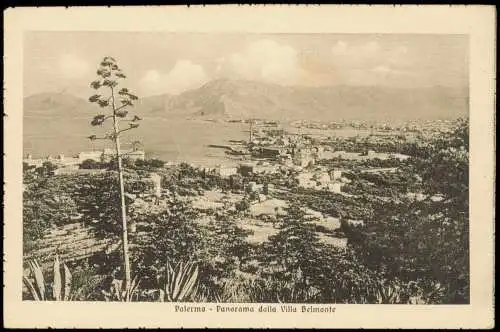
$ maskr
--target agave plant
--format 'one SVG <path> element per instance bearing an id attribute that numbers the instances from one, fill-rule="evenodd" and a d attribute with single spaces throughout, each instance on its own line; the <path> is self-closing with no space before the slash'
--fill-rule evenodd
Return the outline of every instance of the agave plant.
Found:
<path id="1" fill-rule="evenodd" d="M 408 304 L 434 304 L 441 303 L 444 289 L 439 282 L 430 280 L 424 281 L 420 280 L 418 281 L 410 281 L 406 286 L 405 284 L 408 295 Z"/>
<path id="2" fill-rule="evenodd" d="M 63 268 L 61 270 L 61 264 L 57 255 L 54 260 L 53 269 L 53 281 L 51 284 L 46 282 L 44 278 L 42 269 L 36 259 L 29 261 L 30 271 L 34 281 L 33 283 L 28 277 L 23 276 L 23 281 L 35 301 L 68 301 L 73 299 L 71 291 L 72 276 L 69 269 L 66 264 L 62 264 Z"/>
<path id="3" fill-rule="evenodd" d="M 376 285 L 376 292 L 377 302 L 380 304 L 396 304 L 400 303 L 400 289 L 399 285 L 387 284 L 383 282 L 378 282 Z"/>
<path id="4" fill-rule="evenodd" d="M 162 302 L 179 302 L 186 301 L 190 296 L 194 294 L 197 289 L 198 270 L 198 266 L 191 262 L 186 263 L 180 262 L 173 267 L 169 262 L 167 262 L 165 274 L 165 282 L 163 287 L 159 291 L 160 295 L 158 299 Z"/>
<path id="5" fill-rule="evenodd" d="M 253 281 L 248 284 L 248 288 L 249 296 L 252 302 L 281 303 L 307 303 L 316 301 L 320 294 L 319 290 L 297 281 L 288 281 L 273 277 L 262 279 L 257 281 Z"/>
<path id="6" fill-rule="evenodd" d="M 229 280 L 223 282 L 220 291 L 214 295 L 214 301 L 217 303 L 240 302 L 244 302 L 244 293 L 241 285 Z"/>
<path id="7" fill-rule="evenodd" d="M 245 302 L 246 298 L 246 293 L 245 295 L 246 288 L 244 283 L 237 283 L 232 280 L 226 280 L 218 287 L 208 287 L 204 285 L 200 285 L 197 289 L 197 291 L 194 295 L 197 302 L 213 302 L 218 303 L 241 302 Z"/>
<path id="8" fill-rule="evenodd" d="M 110 286 L 109 290 L 102 290 L 102 293 L 104 296 L 105 301 L 131 302 L 135 300 L 138 300 L 139 296 L 139 289 L 140 281 L 137 276 L 132 279 L 129 285 L 126 285 L 123 280 L 113 279 Z"/>

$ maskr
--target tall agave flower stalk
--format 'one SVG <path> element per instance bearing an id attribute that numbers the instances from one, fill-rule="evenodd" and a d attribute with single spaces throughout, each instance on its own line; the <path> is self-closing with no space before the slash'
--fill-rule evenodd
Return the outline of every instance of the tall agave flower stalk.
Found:
<path id="1" fill-rule="evenodd" d="M 91 142 L 101 139 L 104 140 L 111 140 L 114 144 L 117 163 L 118 176 L 120 192 L 120 204 L 122 227 L 122 237 L 123 255 L 125 279 L 125 289 L 130 288 L 131 277 L 131 273 L 128 242 L 128 223 L 126 211 L 124 180 L 122 159 L 126 154 L 122 153 L 120 139 L 123 132 L 138 128 L 141 118 L 136 115 L 132 117 L 128 115 L 128 109 L 134 106 L 134 102 L 139 99 L 126 88 L 119 88 L 122 81 L 126 76 L 119 67 L 116 61 L 113 57 L 107 56 L 103 58 L 97 71 L 98 79 L 90 83 L 90 87 L 101 91 L 106 95 L 96 94 L 89 98 L 89 102 L 95 103 L 103 110 L 108 110 L 102 114 L 96 114 L 91 122 L 91 126 L 103 126 L 106 120 L 112 120 L 112 129 L 102 137 L 97 137 L 95 134 L 88 137 Z M 127 127 L 120 129 L 120 124 L 124 122 L 127 123 Z M 132 232 L 135 227 L 131 227 Z"/>
<path id="2" fill-rule="evenodd" d="M 23 276 L 23 281 L 35 301 L 68 301 L 72 299 L 71 289 L 72 279 L 72 275 L 66 264 L 61 264 L 57 255 L 54 260 L 53 269 L 53 283 L 46 283 L 42 269 L 36 259 L 29 261 L 30 273 L 33 278 L 33 283 L 27 276 Z"/>

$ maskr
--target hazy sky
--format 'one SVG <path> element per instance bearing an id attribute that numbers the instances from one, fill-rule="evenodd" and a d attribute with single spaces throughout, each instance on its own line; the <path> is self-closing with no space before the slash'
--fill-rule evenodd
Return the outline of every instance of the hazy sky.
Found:
<path id="1" fill-rule="evenodd" d="M 95 78 L 95 72 L 103 56 L 113 56 L 128 77 L 126 85 L 140 96 L 146 96 L 164 93 L 176 94 L 199 86 L 213 79 L 221 77 L 264 81 L 285 85 L 323 86 L 332 85 L 383 85 L 408 88 L 425 87 L 439 85 L 465 88 L 468 84 L 468 37 L 456 35 L 379 35 L 333 34 L 223 34 L 128 32 L 31 32 L 25 34 L 24 63 L 24 95 L 63 90 L 86 97 L 92 92 L 87 84 Z"/>

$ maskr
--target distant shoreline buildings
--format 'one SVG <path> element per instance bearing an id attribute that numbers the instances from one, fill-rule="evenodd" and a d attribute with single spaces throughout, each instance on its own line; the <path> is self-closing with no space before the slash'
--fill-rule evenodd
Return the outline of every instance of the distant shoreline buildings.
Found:
<path id="1" fill-rule="evenodd" d="M 41 167 L 44 162 L 49 162 L 61 168 L 77 168 L 86 160 L 92 160 L 96 162 L 110 162 L 116 155 L 116 151 L 113 149 L 106 148 L 100 151 L 80 152 L 75 156 L 71 157 L 67 157 L 60 153 L 57 157 L 49 156 L 45 158 L 40 158 L 34 159 L 30 153 L 23 160 L 28 166 Z M 122 152 L 122 156 L 134 160 L 145 160 L 145 151 L 132 149 Z"/>

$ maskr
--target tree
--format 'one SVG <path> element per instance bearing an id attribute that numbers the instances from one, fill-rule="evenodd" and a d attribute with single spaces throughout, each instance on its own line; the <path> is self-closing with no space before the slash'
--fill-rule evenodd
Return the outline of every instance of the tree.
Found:
<path id="1" fill-rule="evenodd" d="M 165 164 L 166 163 L 162 160 L 153 158 L 154 159 L 149 160 L 149 165 L 154 168 L 160 168 L 164 166 Z"/>
<path id="2" fill-rule="evenodd" d="M 306 221 L 306 214 L 297 203 L 289 207 L 286 214 L 278 216 L 279 224 L 283 225 L 280 231 L 275 235 L 271 235 L 268 242 L 264 243 L 262 248 L 268 262 L 275 266 L 276 270 L 286 275 L 299 268 L 304 269 L 306 264 L 309 264 L 311 258 L 315 256 L 318 246 L 318 237 L 314 230 L 314 226 Z"/>
<path id="3" fill-rule="evenodd" d="M 72 183 L 68 181 L 66 176 L 60 177 L 33 177 L 25 175 L 23 181 L 24 185 L 23 198 L 23 241 L 24 251 L 28 250 L 35 241 L 42 238 L 48 230 L 57 225 L 61 225 L 70 220 L 71 216 L 77 212 L 77 206 L 70 194 Z"/>
<path id="4" fill-rule="evenodd" d="M 248 211 L 250 207 L 250 204 L 247 197 L 246 197 L 241 200 L 241 201 L 236 203 L 235 206 L 236 210 L 241 212 L 244 213 Z"/>
<path id="5" fill-rule="evenodd" d="M 102 163 L 96 161 L 92 159 L 86 159 L 80 164 L 80 168 L 83 169 L 98 169 L 102 168 Z"/>
<path id="6" fill-rule="evenodd" d="M 136 116 L 132 118 L 127 118 L 128 113 L 127 108 L 132 107 L 134 101 L 139 98 L 133 94 L 126 88 L 119 88 L 120 81 L 126 78 L 119 66 L 114 58 L 107 56 L 103 58 L 97 71 L 98 79 L 90 83 L 90 86 L 96 90 L 104 90 L 106 94 L 95 94 L 89 98 L 89 102 L 98 104 L 101 109 L 107 109 L 109 114 L 99 114 L 95 116 L 91 122 L 91 126 L 103 126 L 106 120 L 111 119 L 113 124 L 111 132 L 106 133 L 104 137 L 97 137 L 95 134 L 88 137 L 92 141 L 99 139 L 110 139 L 114 144 L 116 154 L 120 191 L 122 230 L 123 253 L 125 276 L 125 287 L 128 288 L 131 279 L 128 246 L 128 235 L 123 173 L 121 148 L 120 143 L 120 136 L 123 132 L 137 128 L 139 125 L 140 118 Z M 128 122 L 128 127 L 124 129 L 120 129 L 120 122 Z"/>
<path id="7" fill-rule="evenodd" d="M 49 161 L 45 161 L 41 166 L 35 169 L 36 172 L 41 176 L 53 175 L 55 170 L 58 168 L 57 165 L 56 165 Z"/>
<path id="8" fill-rule="evenodd" d="M 425 295 L 427 303 L 469 303 L 469 246 L 468 137 L 468 121 L 459 121 L 455 130 L 448 134 L 444 133 L 415 149 L 415 154 L 411 161 L 411 167 L 407 173 L 419 175 L 422 179 L 423 192 L 428 198 L 421 201 L 414 201 L 400 197 L 397 202 L 380 202 L 374 205 L 374 215 L 364 227 L 351 227 L 343 224 L 343 230 L 349 240 L 349 244 L 371 269 L 377 269 L 388 279 L 398 278 L 405 282 L 417 281 L 422 288 L 430 289 L 429 295 Z M 440 295 L 436 297 L 434 284 L 439 286 Z M 405 193 L 401 188 L 397 191 Z"/>

